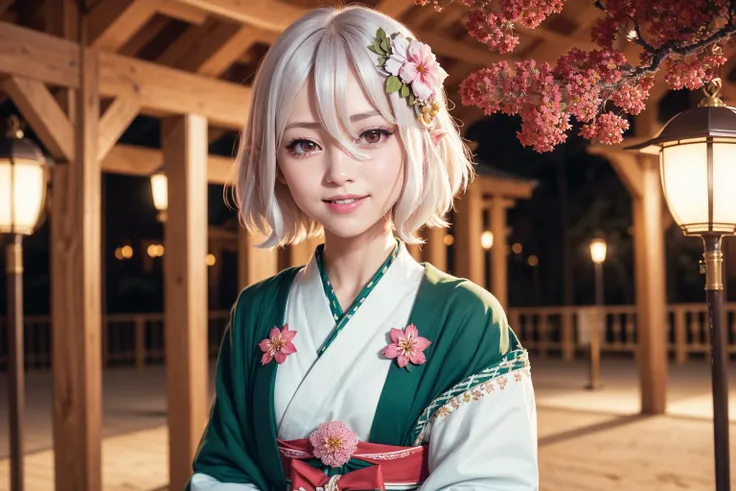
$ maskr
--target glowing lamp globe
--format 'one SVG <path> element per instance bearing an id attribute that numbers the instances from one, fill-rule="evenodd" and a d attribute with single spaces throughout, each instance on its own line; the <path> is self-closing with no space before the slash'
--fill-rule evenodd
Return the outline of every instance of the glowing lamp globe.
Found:
<path id="1" fill-rule="evenodd" d="M 592 261 L 596 264 L 601 264 L 606 261 L 607 249 L 607 244 L 604 239 L 596 238 L 591 241 L 589 248 Z"/>
<path id="2" fill-rule="evenodd" d="M 672 118 L 653 139 L 627 148 L 658 156 L 664 195 L 671 214 L 685 235 L 728 235 L 736 233 L 736 193 L 733 188 L 736 183 L 736 111 L 723 103 L 717 96 L 721 80 L 715 79 L 705 88 L 706 96 L 700 103 L 698 107 L 681 112 Z"/>
<path id="3" fill-rule="evenodd" d="M 156 172 L 150 176 L 152 194 L 154 206 L 159 213 L 158 217 L 160 221 L 165 221 L 168 205 L 168 184 L 166 175 L 162 172 Z"/>
<path id="4" fill-rule="evenodd" d="M 9 124 L 9 130 L 5 137 L 0 139 L 0 234 L 32 235 L 38 227 L 44 214 L 48 176 L 48 163 L 41 150 L 34 142 L 24 137 L 17 118 L 11 117 Z"/>

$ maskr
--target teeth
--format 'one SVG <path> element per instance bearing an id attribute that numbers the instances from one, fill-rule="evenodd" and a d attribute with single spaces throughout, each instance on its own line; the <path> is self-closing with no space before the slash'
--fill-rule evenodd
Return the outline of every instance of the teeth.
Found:
<path id="1" fill-rule="evenodd" d="M 347 199 L 343 200 L 335 200 L 332 202 L 339 204 L 348 204 L 353 202 L 357 200 L 355 199 Z"/>

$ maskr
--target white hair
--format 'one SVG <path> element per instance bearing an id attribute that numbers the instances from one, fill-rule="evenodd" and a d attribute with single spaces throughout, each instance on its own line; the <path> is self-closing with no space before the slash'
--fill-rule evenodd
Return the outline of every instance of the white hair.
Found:
<path id="1" fill-rule="evenodd" d="M 318 8 L 304 15 L 285 30 L 265 56 L 255 77 L 249 119 L 241 137 L 237 166 L 236 200 L 241 223 L 250 231 L 267 237 L 260 247 L 271 247 L 292 244 L 323 233 L 322 226 L 298 208 L 285 184 L 277 178 L 277 152 L 297 94 L 305 83 L 311 82 L 321 123 L 330 136 L 356 159 L 364 158 L 352 143 L 359 138 L 353 132 L 346 106 L 346 83 L 348 70 L 353 70 L 373 106 L 389 123 L 397 125 L 404 151 L 404 180 L 401 193 L 391 213 L 392 223 L 397 236 L 406 243 L 422 243 L 415 233 L 422 227 L 448 227 L 443 217 L 452 209 L 455 195 L 465 189 L 472 175 L 471 155 L 448 112 L 446 96 L 441 87 L 435 87 L 436 99 L 442 107 L 436 117 L 436 128 L 448 131 L 438 145 L 434 144 L 428 131 L 418 123 L 415 110 L 397 93 L 385 93 L 385 76 L 377 66 L 379 57 L 368 49 L 380 27 L 389 35 L 398 32 L 407 37 L 417 38 L 403 24 L 380 12 L 353 5 L 339 8 Z"/>

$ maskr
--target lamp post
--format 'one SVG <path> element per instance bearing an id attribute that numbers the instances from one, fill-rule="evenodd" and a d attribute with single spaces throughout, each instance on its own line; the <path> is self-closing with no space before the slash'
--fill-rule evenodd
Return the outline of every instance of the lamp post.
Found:
<path id="1" fill-rule="evenodd" d="M 161 171 L 157 171 L 156 173 L 152 174 L 150 178 L 152 194 L 154 206 L 158 212 L 157 218 L 161 223 L 165 222 L 167 218 L 168 198 L 168 184 L 166 175 Z"/>
<path id="2" fill-rule="evenodd" d="M 38 146 L 24 136 L 18 118 L 14 116 L 9 119 L 8 130 L 4 138 L 0 139 L 0 235 L 7 235 L 9 239 L 6 250 L 8 325 L 7 343 L 9 348 L 8 369 L 9 380 L 8 388 L 10 439 L 10 490 L 15 491 L 23 490 L 23 434 L 22 429 L 24 406 L 23 311 L 22 278 L 23 271 L 22 256 L 22 236 L 34 234 L 42 217 L 45 203 L 48 178 L 47 162 Z"/>
<path id="3" fill-rule="evenodd" d="M 705 288 L 709 320 L 714 421 L 714 438 L 716 491 L 730 490 L 728 400 L 726 339 L 724 309 L 722 237 L 736 234 L 736 193 L 732 190 L 736 179 L 736 113 L 718 98 L 722 80 L 716 78 L 704 87 L 705 97 L 696 108 L 684 111 L 673 117 L 652 140 L 627 148 L 659 156 L 661 178 L 666 201 L 673 218 L 686 236 L 700 236 L 704 246 L 703 259 L 700 263 L 701 274 L 705 274 Z"/>
<path id="4" fill-rule="evenodd" d="M 603 281 L 603 263 L 605 262 L 607 251 L 607 244 L 603 238 L 598 237 L 591 241 L 589 246 L 591 258 L 594 264 L 595 274 L 595 294 L 596 316 L 595 322 L 592 329 L 589 350 L 589 383 L 585 388 L 589 390 L 596 390 L 600 388 L 600 335 L 605 324 L 605 317 L 603 311 L 604 298 L 603 293 L 604 286 Z"/>

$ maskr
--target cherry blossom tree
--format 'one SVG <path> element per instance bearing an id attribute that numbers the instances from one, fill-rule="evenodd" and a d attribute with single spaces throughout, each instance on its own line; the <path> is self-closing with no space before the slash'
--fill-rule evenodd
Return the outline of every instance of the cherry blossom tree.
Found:
<path id="1" fill-rule="evenodd" d="M 472 73 L 463 80 L 459 89 L 463 105 L 475 105 L 488 115 L 498 112 L 521 116 L 522 124 L 517 136 L 521 143 L 541 153 L 550 151 L 566 140 L 573 117 L 580 125 L 579 134 L 594 143 L 619 144 L 629 126 L 626 116 L 639 114 L 643 110 L 658 71 L 664 69 L 664 79 L 670 89 L 697 89 L 717 78 L 719 69 L 727 60 L 723 54 L 732 44 L 732 37 L 736 31 L 736 0 L 593 0 L 590 4 L 601 11 L 601 18 L 591 27 L 590 37 L 598 48 L 590 51 L 574 48 L 560 56 L 554 65 L 529 60 L 499 61 Z M 514 26 L 536 29 L 550 15 L 561 12 L 565 0 L 415 0 L 416 4 L 441 11 L 454 1 L 469 7 L 466 28 L 472 37 L 493 51 L 504 54 L 513 52 L 520 41 Z M 633 43 L 641 47 L 638 61 L 627 59 L 621 49 Z"/>

